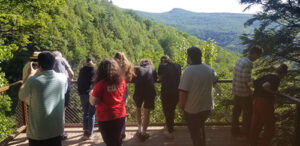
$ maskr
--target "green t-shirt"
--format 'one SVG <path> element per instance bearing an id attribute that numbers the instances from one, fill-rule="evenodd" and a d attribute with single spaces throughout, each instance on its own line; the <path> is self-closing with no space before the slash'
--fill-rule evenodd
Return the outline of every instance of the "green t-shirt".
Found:
<path id="1" fill-rule="evenodd" d="M 64 113 L 64 96 L 67 90 L 67 78 L 64 74 L 60 73 L 56 73 L 52 70 L 47 70 L 49 71 L 44 71 L 36 75 L 29 78 L 25 84 L 23 88 L 21 88 L 19 92 L 19 96 L 20 100 L 25 101 L 28 105 L 28 116 L 27 137 L 31 139 L 38 140 L 43 140 L 56 137 L 63 133 L 64 121 L 63 115 Z"/>

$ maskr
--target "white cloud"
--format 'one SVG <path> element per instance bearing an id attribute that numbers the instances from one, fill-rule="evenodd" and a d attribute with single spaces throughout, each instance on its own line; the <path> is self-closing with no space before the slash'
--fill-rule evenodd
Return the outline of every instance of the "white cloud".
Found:
<path id="1" fill-rule="evenodd" d="M 124 8 L 143 11 L 150 12 L 165 12 L 170 10 L 174 8 L 180 8 L 191 11 L 198 12 L 223 12 L 240 13 L 256 13 L 256 12 L 261 9 L 257 6 L 252 7 L 251 9 L 245 12 L 243 12 L 243 9 L 247 6 L 245 5 L 241 5 L 238 0 L 113 0 L 113 3 L 118 6 L 122 8 Z"/>

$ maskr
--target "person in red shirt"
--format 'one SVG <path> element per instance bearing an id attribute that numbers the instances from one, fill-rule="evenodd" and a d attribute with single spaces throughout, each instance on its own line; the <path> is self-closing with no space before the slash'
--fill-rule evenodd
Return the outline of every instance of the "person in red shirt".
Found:
<path id="1" fill-rule="evenodd" d="M 99 130 L 101 134 L 103 139 L 107 146 L 122 146 L 121 134 L 122 128 L 125 122 L 126 111 L 125 106 L 124 98 L 123 97 L 126 90 L 126 82 L 122 74 L 121 69 L 118 64 L 114 59 L 104 59 L 100 64 L 95 75 L 95 84 L 90 96 L 90 100 L 91 105 L 96 105 L 96 112 L 97 118 L 99 125 Z"/>

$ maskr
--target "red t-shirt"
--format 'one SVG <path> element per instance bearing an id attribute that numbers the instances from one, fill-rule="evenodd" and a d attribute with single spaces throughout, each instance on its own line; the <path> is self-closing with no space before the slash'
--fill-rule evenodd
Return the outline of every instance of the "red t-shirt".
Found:
<path id="1" fill-rule="evenodd" d="M 117 85 L 112 85 L 108 84 L 108 82 L 104 80 L 98 81 L 94 87 L 92 95 L 97 98 L 100 98 L 100 102 L 97 104 L 96 109 L 97 120 L 100 121 L 109 121 L 115 119 L 121 118 L 126 116 L 126 112 L 124 99 L 123 96 L 126 90 L 126 83 L 124 79 L 119 83 L 121 84 Z"/>

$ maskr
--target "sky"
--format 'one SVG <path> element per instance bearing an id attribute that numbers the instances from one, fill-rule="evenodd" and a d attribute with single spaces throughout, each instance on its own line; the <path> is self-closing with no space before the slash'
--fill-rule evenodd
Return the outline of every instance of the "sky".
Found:
<path id="1" fill-rule="evenodd" d="M 253 14 L 259 11 L 261 9 L 257 6 L 255 6 L 245 12 L 243 12 L 243 9 L 247 6 L 245 5 L 241 5 L 238 0 L 112 0 L 114 5 L 119 6 L 117 7 L 123 8 L 142 11 L 156 13 L 166 12 L 171 10 L 174 8 L 180 8 L 191 11 L 196 12 L 221 12 L 238 13 L 248 13 Z"/>

